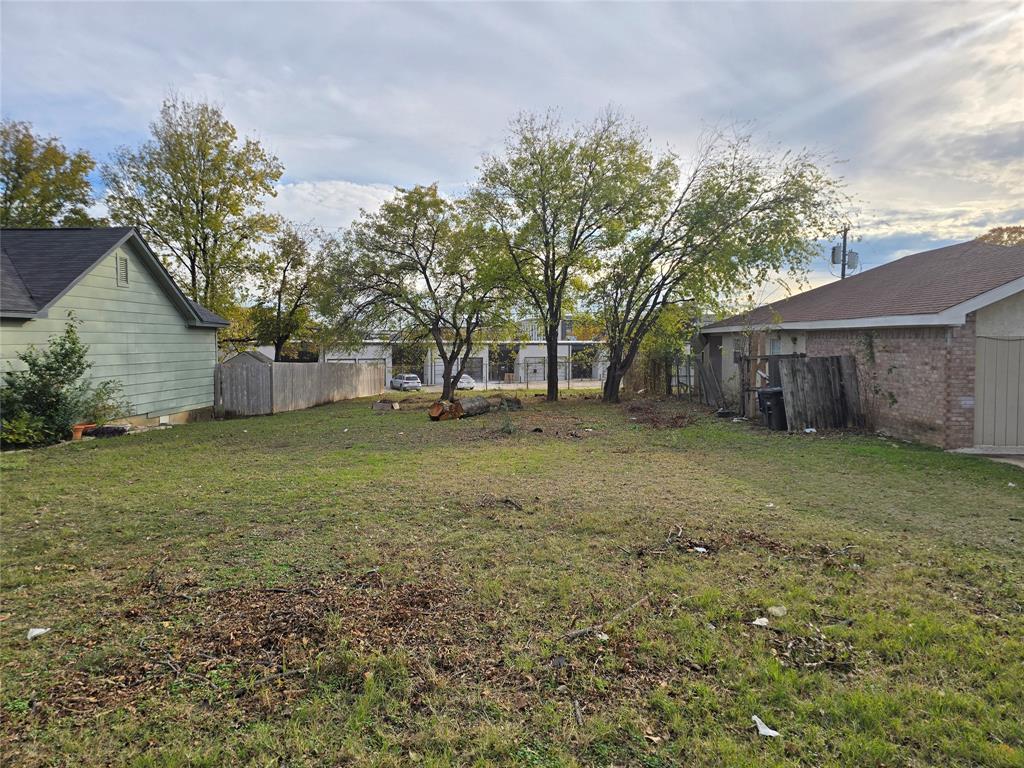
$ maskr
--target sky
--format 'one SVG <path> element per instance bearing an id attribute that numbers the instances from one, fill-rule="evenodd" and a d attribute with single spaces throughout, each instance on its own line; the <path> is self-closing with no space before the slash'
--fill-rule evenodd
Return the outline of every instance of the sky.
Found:
<path id="1" fill-rule="evenodd" d="M 822 2 L 556 3 L 552 2 L 344 3 L 254 2 L 21 3 L 4 0 L 0 6 L 0 110 L 5 118 L 30 121 L 37 130 L 105 160 L 116 146 L 140 144 L 168 92 L 219 103 L 242 134 L 256 137 L 283 161 L 287 171 L 269 207 L 297 220 L 342 228 L 363 208 L 372 209 L 396 187 L 437 181 L 446 194 L 459 194 L 473 180 L 482 153 L 500 151 L 509 121 L 520 111 L 558 110 L 565 121 L 589 121 L 610 104 L 646 127 L 655 145 L 687 156 L 707 128 L 745 125 L 765 145 L 821 151 L 834 158 L 857 203 L 853 246 L 866 269 L 906 254 L 975 237 L 994 226 L 1024 223 L 1024 3 Z M 833 279 L 823 259 L 812 271 L 810 285 Z"/>

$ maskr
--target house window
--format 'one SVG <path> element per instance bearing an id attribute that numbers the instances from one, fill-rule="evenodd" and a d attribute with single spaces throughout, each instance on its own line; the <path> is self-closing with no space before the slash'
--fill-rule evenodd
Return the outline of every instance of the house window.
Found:
<path id="1" fill-rule="evenodd" d="M 118 255 L 116 257 L 116 281 L 118 286 L 128 286 L 128 256 Z"/>
<path id="2" fill-rule="evenodd" d="M 781 339 L 777 337 L 774 337 L 769 339 L 769 355 L 778 355 L 782 354 L 782 346 Z"/>

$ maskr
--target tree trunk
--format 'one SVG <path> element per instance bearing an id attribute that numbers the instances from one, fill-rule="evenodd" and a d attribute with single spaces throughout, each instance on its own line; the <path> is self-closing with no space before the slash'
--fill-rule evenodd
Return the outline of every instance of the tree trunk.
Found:
<path id="1" fill-rule="evenodd" d="M 559 326 L 556 322 L 553 328 L 549 327 L 545 329 L 547 368 L 546 374 L 547 384 L 547 401 L 552 402 L 557 401 L 559 397 L 558 370 L 558 346 Z"/>
<path id="2" fill-rule="evenodd" d="M 621 363 L 621 352 L 609 350 L 609 361 L 603 386 L 602 401 L 608 403 L 619 403 L 621 382 L 625 371 Z"/>
<path id="3" fill-rule="evenodd" d="M 609 367 L 604 384 L 602 400 L 607 403 L 616 404 L 620 402 L 620 392 L 621 384 L 624 372 L 614 368 Z"/>
<path id="4" fill-rule="evenodd" d="M 274 344 L 274 362 L 282 362 L 282 353 L 283 347 L 287 340 L 287 338 L 279 338 L 281 337 L 275 339 Z"/>
<path id="5" fill-rule="evenodd" d="M 455 391 L 455 382 L 453 382 L 452 370 L 454 365 L 454 356 L 446 359 L 443 358 L 444 364 L 442 375 L 442 392 L 441 399 L 446 401 L 451 400 Z"/>

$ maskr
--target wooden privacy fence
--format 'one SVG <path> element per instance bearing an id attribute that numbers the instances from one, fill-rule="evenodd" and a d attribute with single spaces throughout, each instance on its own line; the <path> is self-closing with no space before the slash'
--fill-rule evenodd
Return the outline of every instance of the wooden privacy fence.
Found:
<path id="1" fill-rule="evenodd" d="M 862 427 L 864 423 L 864 413 L 858 381 L 856 359 L 851 355 L 822 357 L 783 357 L 778 359 L 788 430 L 793 431 L 809 428 L 821 429 L 853 427 Z"/>
<path id="2" fill-rule="evenodd" d="M 218 416 L 229 418 L 233 417 L 263 415 L 303 409 L 340 400 L 376 395 L 385 389 L 385 367 L 383 362 L 333 363 L 275 363 L 259 353 L 244 353 L 216 366 L 215 374 L 215 411 Z"/>

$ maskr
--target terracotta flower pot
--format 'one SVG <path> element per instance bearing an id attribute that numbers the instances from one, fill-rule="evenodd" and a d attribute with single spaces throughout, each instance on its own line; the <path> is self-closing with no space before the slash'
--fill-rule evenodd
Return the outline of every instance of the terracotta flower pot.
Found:
<path id="1" fill-rule="evenodd" d="M 97 424 L 93 423 L 79 423 L 72 426 L 73 435 L 72 436 L 72 440 L 77 441 L 82 439 L 83 433 L 86 430 L 94 428 Z"/>

